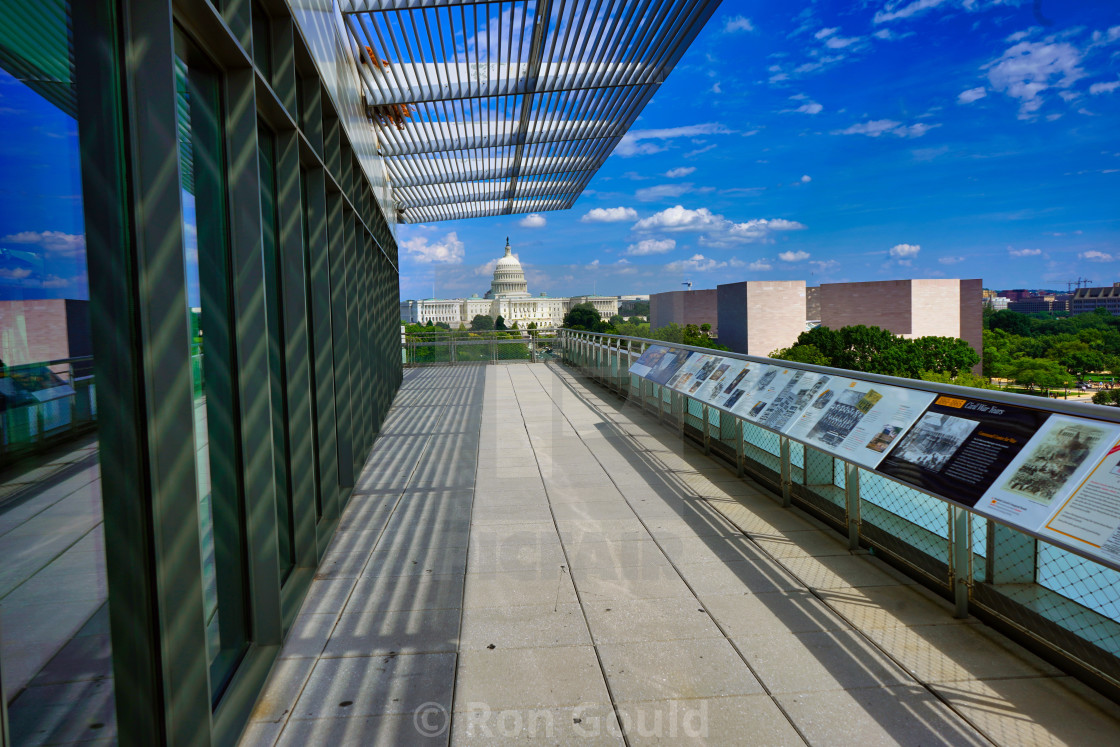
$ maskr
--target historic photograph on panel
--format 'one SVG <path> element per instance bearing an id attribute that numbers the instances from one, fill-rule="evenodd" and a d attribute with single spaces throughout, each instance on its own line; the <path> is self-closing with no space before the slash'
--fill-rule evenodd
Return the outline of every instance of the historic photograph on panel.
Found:
<path id="1" fill-rule="evenodd" d="M 867 444 L 867 448 L 880 453 L 884 452 L 887 448 L 894 440 L 902 429 L 896 425 L 887 425 Z"/>
<path id="2" fill-rule="evenodd" d="M 937 413 L 929 412 L 919 421 L 892 453 L 893 457 L 915 464 L 931 472 L 939 472 L 956 452 L 979 423 L 974 421 Z"/>
<path id="3" fill-rule="evenodd" d="M 862 418 L 881 397 L 877 392 L 849 389 L 841 392 L 834 402 L 808 433 L 809 440 L 817 440 L 832 447 L 837 447 L 846 439 Z"/>
<path id="4" fill-rule="evenodd" d="M 1106 435 L 1107 430 L 1088 422 L 1064 423 L 1051 429 L 1002 486 L 1004 490 L 1021 495 L 1033 501 L 1047 505 L 1062 488 Z"/>

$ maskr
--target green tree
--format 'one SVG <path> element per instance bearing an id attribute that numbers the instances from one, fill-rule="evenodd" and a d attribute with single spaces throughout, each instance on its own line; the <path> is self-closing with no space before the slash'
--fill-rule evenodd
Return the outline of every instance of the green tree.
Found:
<path id="1" fill-rule="evenodd" d="M 574 305 L 564 316 L 562 326 L 570 329 L 597 332 L 611 331 L 610 324 L 603 322 L 599 313 L 590 302 Z"/>
<path id="2" fill-rule="evenodd" d="M 980 361 L 980 357 L 966 341 L 958 338 L 942 336 L 924 336 L 908 341 L 907 349 L 908 356 L 913 361 L 911 370 L 919 376 L 922 371 L 931 371 L 939 373 L 946 373 L 955 378 L 960 372 L 969 370 Z"/>
<path id="3" fill-rule="evenodd" d="M 1011 375 L 1015 382 L 1032 390 L 1037 387 L 1047 391 L 1054 388 L 1069 386 L 1072 382 L 1072 378 L 1066 370 L 1060 363 L 1048 359 L 1030 358 L 1023 357 L 1016 360 L 1012 367 Z"/>
<path id="4" fill-rule="evenodd" d="M 963 371 L 954 376 L 946 372 L 923 371 L 920 376 L 921 380 L 940 383 L 952 384 L 974 388 L 985 389 L 997 389 L 1000 388 L 991 383 L 982 376 L 978 376 L 969 371 Z"/>
<path id="5" fill-rule="evenodd" d="M 814 344 L 799 344 L 786 348 L 777 350 L 769 354 L 770 358 L 780 359 L 790 362 L 802 363 L 825 366 L 831 365 L 831 360 L 819 351 Z"/>
<path id="6" fill-rule="evenodd" d="M 610 325 L 616 328 L 625 323 L 625 321 L 622 316 L 616 314 L 612 316 L 608 321 Z"/>
<path id="7" fill-rule="evenodd" d="M 429 319 L 426 324 L 425 326 L 429 328 L 431 328 L 435 326 L 433 320 Z"/>
<path id="8" fill-rule="evenodd" d="M 1111 389 L 1096 392 L 1091 399 L 1094 404 L 1110 406 L 1116 407 L 1120 407 L 1120 389 Z"/>
<path id="9" fill-rule="evenodd" d="M 499 331 L 503 331 L 507 329 L 506 323 L 504 317 L 499 314 L 494 322 L 493 328 Z"/>
<path id="10" fill-rule="evenodd" d="M 495 329 L 495 324 L 493 319 L 488 315 L 480 314 L 473 317 L 470 327 L 471 331 L 489 331 Z"/>
<path id="11" fill-rule="evenodd" d="M 450 324 L 443 322 L 436 322 L 435 327 L 443 330 L 450 331 L 451 329 Z"/>

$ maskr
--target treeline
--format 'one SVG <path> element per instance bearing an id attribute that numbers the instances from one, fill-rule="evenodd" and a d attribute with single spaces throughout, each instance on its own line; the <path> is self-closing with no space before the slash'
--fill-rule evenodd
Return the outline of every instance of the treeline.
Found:
<path id="1" fill-rule="evenodd" d="M 1025 366 L 1041 368 L 1057 368 L 1069 377 L 1081 379 L 1092 374 L 1111 374 L 1120 370 L 1120 317 L 1112 316 L 1106 309 L 1098 308 L 1094 312 L 1058 319 L 1037 318 L 1030 315 L 1004 310 L 985 314 L 984 349 L 984 374 L 989 377 L 1016 378 L 1016 371 Z"/>
<path id="2" fill-rule="evenodd" d="M 970 369 L 980 362 L 980 357 L 968 343 L 958 338 L 931 336 L 907 339 L 875 326 L 854 325 L 834 330 L 827 327 L 820 326 L 802 333 L 793 346 L 775 351 L 769 357 L 790 361 L 827 366 L 877 374 L 929 380 L 949 380 L 954 382 L 974 384 Z"/>

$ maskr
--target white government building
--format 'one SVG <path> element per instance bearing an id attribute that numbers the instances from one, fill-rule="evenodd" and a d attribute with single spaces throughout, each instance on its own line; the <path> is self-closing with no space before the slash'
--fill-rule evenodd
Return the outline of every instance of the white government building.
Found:
<path id="1" fill-rule="evenodd" d="M 481 298 L 407 300 L 400 303 L 400 318 L 407 323 L 425 324 L 429 321 L 447 323 L 455 330 L 460 324 L 469 326 L 475 315 L 488 315 L 494 319 L 501 315 L 509 328 L 516 322 L 521 329 L 533 321 L 540 327 L 560 326 L 567 311 L 579 303 L 591 303 L 605 320 L 618 313 L 618 296 L 578 296 L 567 298 L 553 298 L 542 294 L 535 298 L 529 293 L 523 269 L 518 259 L 514 257 L 507 237 L 504 256 L 497 260 L 490 290 Z"/>

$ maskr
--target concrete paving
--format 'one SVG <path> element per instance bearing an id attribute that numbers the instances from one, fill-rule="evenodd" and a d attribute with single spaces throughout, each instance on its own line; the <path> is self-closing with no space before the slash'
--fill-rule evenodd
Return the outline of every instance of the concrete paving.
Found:
<path id="1" fill-rule="evenodd" d="M 974 620 L 954 620 L 950 606 L 872 557 L 851 554 L 837 535 L 795 510 L 781 509 L 766 490 L 733 474 L 636 409 L 553 364 L 410 369 L 340 526 L 241 741 L 243 745 L 496 744 L 533 740 L 555 744 L 740 743 L 763 744 L 1086 744 L 1115 742 L 1120 733 L 1120 708 Z"/>

